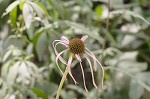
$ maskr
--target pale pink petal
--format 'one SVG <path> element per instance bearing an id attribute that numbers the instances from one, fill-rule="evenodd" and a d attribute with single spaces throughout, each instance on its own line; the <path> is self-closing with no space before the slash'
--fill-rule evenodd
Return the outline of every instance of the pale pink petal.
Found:
<path id="1" fill-rule="evenodd" d="M 104 71 L 103 67 L 99 61 L 94 57 L 92 57 L 94 56 L 89 53 L 85 51 L 85 53 L 91 57 L 95 60 L 96 60 L 97 63 L 101 66 L 102 74 L 102 88 L 103 90 L 103 85 L 104 75 Z"/>
<path id="2" fill-rule="evenodd" d="M 76 85 L 77 83 L 73 76 L 71 72 L 71 66 L 72 60 L 72 56 L 70 56 L 68 62 L 67 66 L 69 75 L 70 75 L 73 80 Z"/>
<path id="3" fill-rule="evenodd" d="M 62 36 L 61 39 L 61 41 L 65 43 L 65 44 L 69 44 L 69 40 L 64 36 Z"/>
<path id="4" fill-rule="evenodd" d="M 87 34 L 86 36 L 84 36 L 80 39 L 84 42 L 88 37 Z"/>
<path id="5" fill-rule="evenodd" d="M 53 47 L 57 48 L 55 47 L 59 44 L 65 45 L 64 46 L 68 47 L 69 46 L 60 40 L 55 40 L 53 43 Z M 56 44 L 54 43 L 57 42 Z M 55 46 L 54 47 L 54 45 L 55 45 Z"/>
<path id="6" fill-rule="evenodd" d="M 68 38 L 67 39 L 64 35 L 63 37 L 62 35 L 61 40 L 64 40 L 69 41 Z"/>
<path id="7" fill-rule="evenodd" d="M 94 76 L 92 65 L 90 60 L 87 56 L 86 54 L 84 55 L 88 62 L 89 63 L 92 76 L 92 81 L 94 86 L 97 88 L 97 84 L 96 86 Z"/>
<path id="8" fill-rule="evenodd" d="M 53 46 L 56 56 L 59 54 L 57 50 L 56 49 L 56 45 L 62 42 L 57 42 L 55 46 L 54 43 L 57 41 L 54 41 L 53 44 Z M 62 63 L 66 65 L 67 63 L 60 55 L 59 59 Z"/>
<path id="9" fill-rule="evenodd" d="M 60 67 L 58 63 L 58 60 L 56 60 L 56 64 L 59 70 L 60 70 L 62 74 L 63 76 L 63 72 Z"/>
<path id="10" fill-rule="evenodd" d="M 62 40 L 55 40 L 52 42 L 57 42 Z"/>
<path id="11" fill-rule="evenodd" d="M 82 62 L 80 56 L 76 54 L 75 55 L 78 61 L 79 60 L 81 62 Z"/>
<path id="12" fill-rule="evenodd" d="M 60 41 L 67 45 L 70 43 L 66 41 L 65 41 Z"/>
<path id="13" fill-rule="evenodd" d="M 87 92 L 88 92 L 85 81 L 84 71 L 82 65 L 81 61 L 80 64 L 80 65 L 82 73 L 84 85 L 84 87 L 86 91 Z"/>
<path id="14" fill-rule="evenodd" d="M 57 43 L 61 44 L 65 46 L 69 46 L 65 43 L 61 41 L 63 40 L 54 40 L 53 43 L 53 45 L 57 45 Z M 54 43 L 57 42 L 56 44 Z"/>
<path id="15" fill-rule="evenodd" d="M 94 54 L 87 48 L 85 46 L 85 48 L 94 58 L 93 57 L 94 67 L 93 65 L 94 69 L 95 71 L 97 67 L 96 66 L 96 62 L 95 58 L 96 58 Z"/>
<path id="16" fill-rule="evenodd" d="M 55 45 L 55 49 L 57 45 L 60 44 L 65 45 L 63 46 L 68 47 L 68 45 L 61 41 L 59 43 L 58 41 Z"/>
<path id="17" fill-rule="evenodd" d="M 58 58 L 60 60 L 59 58 L 61 55 L 62 54 L 68 50 L 70 49 L 66 49 L 64 50 L 57 55 L 56 60 L 56 64 L 61 72 L 63 75 L 63 73 L 58 64 Z M 62 61 L 63 60 L 61 60 L 61 61 Z"/>

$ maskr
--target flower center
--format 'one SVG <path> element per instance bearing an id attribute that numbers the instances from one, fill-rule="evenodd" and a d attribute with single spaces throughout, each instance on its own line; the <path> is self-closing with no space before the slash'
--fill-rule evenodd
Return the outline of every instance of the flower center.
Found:
<path id="1" fill-rule="evenodd" d="M 74 38 L 70 40 L 69 45 L 69 49 L 72 53 L 76 54 L 80 54 L 84 53 L 85 49 L 85 48 L 84 44 L 82 40 L 78 38 Z"/>

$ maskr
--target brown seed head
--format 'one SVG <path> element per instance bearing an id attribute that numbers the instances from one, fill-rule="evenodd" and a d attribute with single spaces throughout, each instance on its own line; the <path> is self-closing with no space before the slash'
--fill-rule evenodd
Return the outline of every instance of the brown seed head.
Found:
<path id="1" fill-rule="evenodd" d="M 74 38 L 70 40 L 69 45 L 69 50 L 74 54 L 80 54 L 84 53 L 85 49 L 85 46 L 82 40 L 78 38 Z"/>

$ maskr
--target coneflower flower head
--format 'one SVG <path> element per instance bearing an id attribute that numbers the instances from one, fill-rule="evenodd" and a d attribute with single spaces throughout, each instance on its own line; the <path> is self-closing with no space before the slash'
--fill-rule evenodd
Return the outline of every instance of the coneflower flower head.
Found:
<path id="1" fill-rule="evenodd" d="M 90 58 L 89 60 L 89 56 L 90 57 L 92 58 L 94 63 L 93 65 L 95 66 L 96 65 L 96 61 L 101 67 L 102 73 L 102 88 L 103 86 L 104 70 L 102 65 L 100 63 L 96 58 L 94 54 L 87 48 L 86 47 L 84 43 L 84 42 L 88 37 L 89 36 L 84 36 L 80 39 L 81 38 L 74 38 L 69 41 L 64 35 L 63 37 L 62 35 L 61 40 L 55 40 L 53 43 L 53 47 L 55 52 L 57 56 L 56 57 L 56 63 L 59 69 L 62 73 L 63 75 L 63 73 L 58 64 L 58 60 L 60 60 L 63 64 L 67 65 L 68 72 L 71 77 L 76 85 L 77 83 L 71 72 L 71 65 L 74 55 L 78 61 L 79 61 L 82 73 L 84 85 L 85 90 L 88 91 L 86 87 L 85 78 L 84 72 L 82 64 L 81 56 L 84 56 L 87 60 L 87 61 L 89 64 L 91 72 L 93 85 L 97 88 L 97 84 L 96 86 L 94 77 L 93 68 Z M 60 56 L 64 53 L 68 51 L 71 52 L 71 56 L 70 54 L 68 61 L 67 62 Z M 56 46 L 59 44 L 63 45 L 67 48 L 62 51 L 58 53 L 57 48 L 56 50 Z"/>

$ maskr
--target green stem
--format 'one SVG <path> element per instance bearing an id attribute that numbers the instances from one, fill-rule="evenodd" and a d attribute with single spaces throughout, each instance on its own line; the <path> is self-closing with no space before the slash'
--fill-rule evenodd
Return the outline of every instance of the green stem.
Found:
<path id="1" fill-rule="evenodd" d="M 65 80 L 66 80 L 66 77 L 68 73 L 68 70 L 66 66 L 66 68 L 62 78 L 60 83 L 58 89 L 56 97 L 56 99 L 59 99 L 60 93 Z"/>

